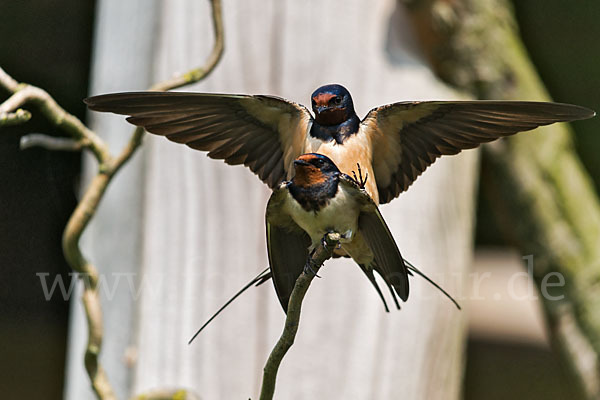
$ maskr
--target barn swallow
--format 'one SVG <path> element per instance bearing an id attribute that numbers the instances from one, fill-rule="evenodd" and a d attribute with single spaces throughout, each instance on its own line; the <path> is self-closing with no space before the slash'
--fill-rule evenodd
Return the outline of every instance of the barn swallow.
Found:
<path id="1" fill-rule="evenodd" d="M 295 173 L 291 180 L 280 184 L 273 192 L 268 202 L 266 213 L 267 247 L 270 269 L 277 294 L 283 309 L 287 312 L 288 301 L 296 280 L 303 270 L 311 270 L 310 254 L 330 231 L 340 233 L 340 255 L 348 255 L 356 262 L 372 283 L 387 309 L 387 305 L 382 293 L 375 280 L 374 270 L 381 275 L 398 306 L 397 296 L 405 302 L 409 295 L 408 271 L 396 244 L 376 205 L 366 191 L 361 189 L 365 183 L 342 173 L 329 158 L 320 154 L 311 153 L 300 156 L 293 162 Z"/>
<path id="2" fill-rule="evenodd" d="M 273 96 L 167 92 L 133 92 L 109 94 L 91 97 L 84 100 L 90 109 L 128 115 L 128 121 L 153 133 L 198 150 L 208 151 L 208 157 L 224 160 L 228 164 L 244 164 L 271 188 L 276 188 L 282 181 L 291 179 L 294 169 L 294 161 L 302 154 L 314 152 L 328 156 L 341 171 L 348 175 L 358 162 L 370 178 L 365 189 L 377 205 L 387 203 L 404 191 L 440 156 L 456 154 L 465 149 L 475 148 L 483 143 L 548 124 L 589 118 L 595 115 L 594 111 L 576 105 L 542 102 L 508 101 L 441 101 L 399 102 L 374 108 L 361 121 L 356 113 L 350 93 L 342 85 L 333 84 L 320 87 L 310 97 L 314 118 L 305 106 Z"/>
<path id="3" fill-rule="evenodd" d="M 311 263 L 311 253 L 328 232 L 341 232 L 340 244 L 332 256 L 350 256 L 359 266 L 374 287 L 383 303 L 385 310 L 389 312 L 387 303 L 375 279 L 374 272 L 378 273 L 384 280 L 398 309 L 401 309 L 397 297 L 406 302 L 409 292 L 408 276 L 416 273 L 442 292 L 460 310 L 460 304 L 440 286 L 402 257 L 394 239 L 375 203 L 364 189 L 369 176 L 363 174 L 359 163 L 352 177 L 341 172 L 329 158 L 321 154 L 309 153 L 301 156 L 294 161 L 295 174 L 291 180 L 282 182 L 273 192 L 268 202 L 265 216 L 269 267 L 261 272 L 233 296 L 200 327 L 188 342 L 189 345 L 226 307 L 251 286 L 258 286 L 272 278 L 282 308 L 287 312 L 289 298 L 299 275 L 305 270 L 314 273 Z"/>

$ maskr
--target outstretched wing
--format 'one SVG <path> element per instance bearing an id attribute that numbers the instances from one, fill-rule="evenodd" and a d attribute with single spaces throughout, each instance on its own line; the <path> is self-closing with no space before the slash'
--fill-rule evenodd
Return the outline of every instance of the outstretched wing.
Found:
<path id="1" fill-rule="evenodd" d="M 284 183 L 279 188 L 275 189 L 267 205 L 266 218 L 266 228 L 268 259 L 276 292 L 282 307 L 286 313 L 290 296 L 297 279 L 303 271 L 306 262 L 308 258 L 308 249 L 311 243 L 309 235 L 298 226 L 287 213 L 282 210 L 283 201 L 285 194 Z"/>
<path id="2" fill-rule="evenodd" d="M 148 132 L 165 136 L 172 141 L 185 144 L 192 148 L 209 152 L 208 157 L 223 160 L 230 165 L 243 164 L 250 168 L 263 181 L 272 188 L 287 178 L 294 159 L 304 153 L 304 145 L 313 118 L 305 107 L 274 96 L 257 96 L 172 92 L 130 92 L 101 95 L 88 98 L 84 100 L 90 109 L 126 115 L 129 122 L 135 125 L 144 127 Z"/>
<path id="3" fill-rule="evenodd" d="M 374 255 L 374 263 L 368 266 L 360 265 L 382 299 L 387 310 L 387 305 L 373 277 L 373 270 L 377 272 L 384 280 L 389 289 L 398 308 L 399 306 L 394 292 L 405 302 L 408 298 L 409 292 L 408 271 L 395 241 L 375 203 L 364 189 L 360 188 L 356 181 L 343 173 L 339 182 L 349 188 L 353 188 L 354 195 L 361 205 L 361 209 L 358 221 L 358 231 Z"/>
<path id="4" fill-rule="evenodd" d="M 380 204 L 387 203 L 407 189 L 422 172 L 438 158 L 443 155 L 457 154 L 464 149 L 474 148 L 485 142 L 552 123 L 590 118 L 595 115 L 593 111 L 583 107 L 567 104 L 540 102 L 506 101 L 461 101 L 455 102 L 432 101 L 428 102 L 401 102 L 372 109 L 361 123 L 361 129 L 370 139 L 373 145 L 373 169 L 378 188 Z"/>

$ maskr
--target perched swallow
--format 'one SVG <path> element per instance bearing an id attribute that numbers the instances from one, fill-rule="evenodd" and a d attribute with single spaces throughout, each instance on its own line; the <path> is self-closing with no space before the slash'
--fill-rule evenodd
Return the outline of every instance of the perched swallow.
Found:
<path id="1" fill-rule="evenodd" d="M 291 181 L 281 183 L 273 192 L 268 202 L 266 214 L 267 244 L 269 263 L 275 288 L 282 307 L 287 311 L 288 300 L 297 278 L 306 269 L 310 269 L 309 255 L 320 243 L 327 233 L 336 232 L 341 235 L 339 255 L 348 255 L 357 263 L 376 289 L 387 310 L 387 305 L 382 293 L 375 280 L 374 270 L 381 275 L 399 308 L 396 295 L 406 302 L 409 294 L 408 272 L 397 246 L 374 201 L 361 187 L 365 183 L 342 173 L 329 158 L 320 154 L 310 153 L 301 156 L 294 161 L 295 174 Z"/>
<path id="2" fill-rule="evenodd" d="M 369 176 L 363 177 L 361 167 L 357 164 L 358 175 L 353 170 L 353 177 L 343 174 L 329 158 L 320 154 L 310 153 L 301 156 L 294 161 L 295 174 L 291 181 L 281 183 L 273 192 L 267 204 L 266 216 L 266 226 L 269 267 L 261 272 L 233 296 L 204 323 L 189 340 L 189 344 L 232 302 L 251 286 L 258 286 L 272 278 L 282 308 L 287 312 L 288 302 L 297 279 L 303 270 L 312 270 L 310 254 L 328 232 L 336 232 L 341 234 L 340 247 L 334 251 L 334 255 L 352 257 L 367 277 L 379 295 L 387 312 L 389 308 L 374 275 L 375 270 L 383 278 L 398 309 L 400 308 L 397 296 L 406 302 L 409 292 L 408 276 L 413 272 L 422 277 L 452 301 L 460 311 L 460 305 L 446 291 L 401 256 L 395 241 L 375 203 L 364 189 Z"/>
<path id="3" fill-rule="evenodd" d="M 314 118 L 304 106 L 274 96 L 165 92 L 137 92 L 109 94 L 91 97 L 84 100 L 90 109 L 128 115 L 128 121 L 151 132 L 199 150 L 208 151 L 208 157 L 225 160 L 228 164 L 244 164 L 271 188 L 276 188 L 282 181 L 291 179 L 294 169 L 294 160 L 304 153 L 320 153 L 330 158 L 342 172 L 349 174 L 358 162 L 369 177 L 365 190 L 376 203 L 387 203 L 407 189 L 425 169 L 441 156 L 456 154 L 465 149 L 474 148 L 485 142 L 552 123 L 590 118 L 595 115 L 593 111 L 580 106 L 556 103 L 515 101 L 442 101 L 400 102 L 373 108 L 362 121 L 357 116 L 350 93 L 341 85 L 333 84 L 320 87 L 312 95 L 311 101 Z"/>

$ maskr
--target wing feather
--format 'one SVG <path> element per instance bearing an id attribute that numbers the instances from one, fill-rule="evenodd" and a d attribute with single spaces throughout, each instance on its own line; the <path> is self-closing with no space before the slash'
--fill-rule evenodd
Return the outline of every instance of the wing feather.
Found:
<path id="1" fill-rule="evenodd" d="M 372 109 L 361 123 L 361 130 L 372 139 L 374 156 L 373 170 L 377 184 L 380 204 L 388 202 L 407 189 L 429 165 L 442 155 L 456 154 L 463 150 L 477 147 L 483 143 L 548 124 L 589 118 L 595 115 L 593 111 L 583 107 L 567 104 L 539 102 L 509 101 L 460 101 L 456 102 L 431 101 L 427 102 L 401 102 Z"/>
<path id="2" fill-rule="evenodd" d="M 127 115 L 127 121 L 135 125 L 144 127 L 148 132 L 163 136 L 172 141 L 185 144 L 194 149 L 208 151 L 211 158 L 222 159 L 230 165 L 243 164 L 247 166 L 272 188 L 287 178 L 292 167 L 291 162 L 304 152 L 304 147 L 312 121 L 312 117 L 306 108 L 298 104 L 273 96 L 258 96 L 173 92 L 130 92 L 101 95 L 88 98 L 84 100 L 91 110 Z"/>
<path id="3" fill-rule="evenodd" d="M 375 203 L 365 190 L 358 185 L 356 181 L 344 173 L 340 177 L 340 183 L 353 192 L 353 196 L 359 203 L 361 211 L 358 220 L 358 229 L 360 234 L 373 254 L 375 262 L 364 266 L 359 264 L 383 300 L 381 291 L 372 277 L 373 273 L 369 269 L 376 271 L 384 280 L 390 291 L 397 307 L 400 308 L 396 298 L 396 294 L 405 302 L 408 298 L 409 292 L 408 271 L 394 239 Z M 387 311 L 387 305 L 384 300 L 384 305 Z"/>
<path id="4" fill-rule="evenodd" d="M 381 215 L 378 209 L 375 208 L 370 211 L 362 211 L 359 217 L 359 228 L 369 247 L 374 254 L 375 264 L 373 267 L 382 277 L 388 286 L 393 288 L 397 295 L 405 302 L 408 298 L 409 293 L 408 272 L 402 257 L 393 237 Z"/>
<path id="5" fill-rule="evenodd" d="M 277 295 L 281 305 L 286 313 L 290 296 L 298 277 L 302 273 L 309 254 L 308 249 L 311 243 L 310 237 L 293 221 L 289 215 L 282 210 L 283 200 L 285 192 L 282 186 L 274 191 L 267 205 L 266 220 L 266 230 L 268 257 L 273 281 Z"/>

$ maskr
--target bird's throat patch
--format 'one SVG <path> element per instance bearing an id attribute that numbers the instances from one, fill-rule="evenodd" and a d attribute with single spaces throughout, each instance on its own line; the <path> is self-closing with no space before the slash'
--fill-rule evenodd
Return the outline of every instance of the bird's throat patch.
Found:
<path id="1" fill-rule="evenodd" d="M 348 119 L 348 115 L 346 108 L 336 108 L 324 111 L 319 114 L 317 114 L 315 119 L 319 124 L 327 126 L 338 125 L 342 123 Z"/>
<path id="2" fill-rule="evenodd" d="M 294 181 L 295 185 L 306 188 L 313 185 L 317 185 L 322 184 L 326 181 L 326 177 L 321 170 L 316 167 L 312 165 L 309 165 L 296 168 L 296 173 L 294 177 Z"/>
<path id="3" fill-rule="evenodd" d="M 333 179 L 327 179 L 320 183 L 307 186 L 302 186 L 298 185 L 295 177 L 293 182 L 290 182 L 288 189 L 292 196 L 305 211 L 318 213 L 322 207 L 326 206 L 335 195 L 338 189 L 339 180 L 337 177 Z"/>

